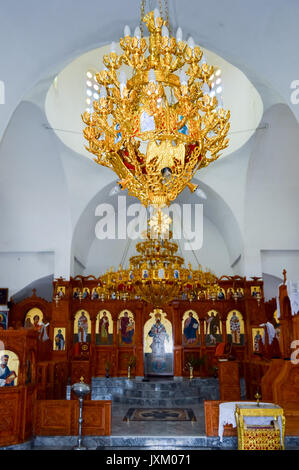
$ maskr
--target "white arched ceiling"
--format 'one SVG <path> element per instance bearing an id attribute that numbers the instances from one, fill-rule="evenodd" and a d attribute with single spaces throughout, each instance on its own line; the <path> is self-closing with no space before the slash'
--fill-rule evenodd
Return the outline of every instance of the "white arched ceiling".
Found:
<path id="1" fill-rule="evenodd" d="M 179 243 L 180 253 L 185 259 L 188 265 L 189 261 L 194 266 L 199 262 L 215 271 L 218 275 L 234 273 L 234 270 L 231 266 L 242 253 L 243 243 L 239 226 L 232 212 L 224 200 L 212 189 L 202 182 L 201 187 L 207 195 L 207 200 L 203 200 L 186 190 L 174 202 L 180 205 L 185 204 L 203 204 L 203 247 L 193 253 L 189 243 L 186 243 L 186 233 L 182 233 L 182 239 Z M 100 204 L 107 203 L 112 205 L 115 210 L 116 234 L 118 233 L 117 221 L 118 207 L 118 194 L 108 196 L 115 185 L 115 181 L 106 186 L 94 197 L 90 201 L 82 213 L 74 230 L 73 243 L 73 255 L 81 265 L 81 269 L 87 274 L 92 274 L 94 270 L 97 275 L 113 266 L 117 267 L 122 260 L 124 253 L 128 250 L 124 261 L 128 262 L 129 257 L 134 254 L 135 242 L 126 240 L 98 240 L 95 235 L 95 227 L 99 218 L 95 216 L 96 207 Z M 139 201 L 135 198 L 126 196 L 126 207 Z M 127 192 L 122 192 L 120 196 L 125 196 Z M 194 208 L 191 213 L 194 220 Z M 127 222 L 132 218 L 128 217 Z"/>
<path id="2" fill-rule="evenodd" d="M 88 143 L 82 136 L 85 125 L 82 121 L 81 115 L 87 107 L 86 100 L 86 92 L 87 70 L 95 73 L 103 69 L 103 57 L 110 53 L 110 45 L 106 46 L 90 51 L 77 58 L 56 76 L 47 94 L 45 105 L 46 116 L 51 126 L 65 145 L 89 158 L 93 159 L 94 155 L 88 152 L 85 147 Z M 263 111 L 263 104 L 259 94 L 252 84 L 242 72 L 219 56 L 210 51 L 203 49 L 208 63 L 221 70 L 221 75 L 223 92 L 221 93 L 225 109 L 229 109 L 231 114 L 230 122 L 229 147 L 221 153 L 221 158 L 234 152 L 245 144 L 248 139 L 253 135 L 260 122 Z M 123 52 L 119 44 L 116 44 L 116 51 L 119 55 Z M 131 71 L 126 67 L 129 79 Z"/>

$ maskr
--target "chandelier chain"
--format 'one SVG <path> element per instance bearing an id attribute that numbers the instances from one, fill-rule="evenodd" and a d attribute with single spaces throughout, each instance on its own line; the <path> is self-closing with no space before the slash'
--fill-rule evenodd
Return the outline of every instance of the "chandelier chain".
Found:
<path id="1" fill-rule="evenodd" d="M 143 19 L 145 15 L 145 1 L 147 0 L 141 0 L 141 4 L 140 13 L 141 11 L 140 18 L 140 26 L 141 36 L 143 39 L 144 35 L 144 30 Z"/>

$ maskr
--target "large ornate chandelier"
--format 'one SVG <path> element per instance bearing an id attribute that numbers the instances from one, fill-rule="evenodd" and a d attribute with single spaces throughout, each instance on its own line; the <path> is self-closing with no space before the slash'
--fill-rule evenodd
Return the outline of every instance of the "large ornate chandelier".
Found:
<path id="1" fill-rule="evenodd" d="M 129 26 L 125 26 L 125 35 L 119 42 L 124 53 L 117 55 L 113 44 L 110 54 L 103 57 L 104 69 L 95 75 L 100 88 L 99 100 L 93 102 L 93 111 L 83 113 L 82 118 L 85 124 L 84 135 L 89 144 L 87 150 L 95 155 L 95 161 L 99 164 L 113 169 L 120 179 L 119 183 L 122 189 L 127 188 L 130 195 L 137 197 L 144 206 L 152 205 L 158 209 L 170 204 L 187 185 L 192 192 L 196 189 L 196 185 L 191 183 L 191 179 L 197 170 L 207 166 L 220 156 L 220 151 L 227 148 L 230 112 L 219 106 L 215 96 L 210 96 L 211 77 L 214 69 L 206 63 L 200 48 L 195 45 L 191 37 L 186 44 L 182 39 L 182 32 L 179 27 L 175 38 L 170 36 L 166 21 L 160 16 L 159 11 L 155 9 L 142 18 L 149 31 L 149 38 L 142 37 L 140 28 L 136 28 L 134 36 L 131 36 Z"/>
<path id="2" fill-rule="evenodd" d="M 136 249 L 139 254 L 130 258 L 129 263 L 129 269 L 125 269 L 120 265 L 118 270 L 114 272 L 113 268 L 99 279 L 101 288 L 102 299 L 114 297 L 116 298 L 130 300 L 139 298 L 157 307 L 168 304 L 175 299 L 182 299 L 191 300 L 198 299 L 202 297 L 216 299 L 218 288 L 217 277 L 209 271 L 204 271 L 200 265 L 194 271 L 189 264 L 188 269 L 184 265 L 184 259 L 176 254 L 178 247 L 177 243 L 159 237 L 151 238 L 149 231 L 145 240 L 136 245 Z"/>

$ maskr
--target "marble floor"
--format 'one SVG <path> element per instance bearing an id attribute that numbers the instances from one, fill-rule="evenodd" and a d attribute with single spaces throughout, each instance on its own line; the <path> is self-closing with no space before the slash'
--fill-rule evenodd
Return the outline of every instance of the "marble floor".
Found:
<path id="1" fill-rule="evenodd" d="M 197 404 L 194 406 L 188 405 L 188 408 L 192 409 L 196 418 L 195 422 L 188 421 L 182 422 L 174 421 L 176 422 L 167 422 L 157 421 L 151 422 L 133 421 L 125 422 L 123 419 L 131 405 L 117 404 L 113 403 L 112 408 L 112 425 L 111 436 L 121 436 L 125 435 L 130 436 L 157 436 L 155 437 L 164 436 L 162 437 L 170 436 L 201 436 L 205 435 L 205 429 L 204 406 L 203 404 Z M 187 406 L 181 406 L 181 408 L 187 408 Z"/>

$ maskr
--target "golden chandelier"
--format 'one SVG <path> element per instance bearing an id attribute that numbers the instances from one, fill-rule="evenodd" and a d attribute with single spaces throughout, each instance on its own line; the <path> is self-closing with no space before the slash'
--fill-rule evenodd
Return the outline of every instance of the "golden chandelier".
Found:
<path id="1" fill-rule="evenodd" d="M 217 277 L 209 271 L 203 271 L 199 264 L 198 269 L 192 270 L 190 263 L 188 268 L 184 267 L 184 259 L 176 254 L 178 247 L 177 243 L 160 237 L 151 238 L 149 231 L 145 240 L 136 245 L 136 249 L 139 254 L 130 258 L 129 263 L 129 269 L 125 269 L 120 265 L 118 270 L 114 272 L 113 268 L 105 274 L 99 278 L 102 299 L 107 298 L 119 298 L 127 300 L 131 300 L 139 298 L 157 307 L 168 304 L 174 299 L 193 300 L 203 298 L 210 298 L 215 301 L 219 288 L 217 281 Z M 172 235 L 170 231 L 170 239 Z"/>
<path id="2" fill-rule="evenodd" d="M 129 27 L 125 27 L 125 37 L 119 40 L 123 53 L 118 56 L 113 45 L 110 53 L 103 58 L 104 69 L 95 75 L 100 88 L 99 100 L 93 102 L 93 112 L 85 111 L 82 117 L 85 124 L 84 135 L 88 142 L 87 150 L 96 156 L 95 161 L 99 164 L 113 169 L 120 179 L 118 183 L 122 189 L 128 188 L 128 194 L 137 197 L 144 206 L 152 205 L 158 209 L 170 204 L 182 191 L 187 185 L 192 192 L 196 189 L 196 185 L 191 183 L 191 179 L 197 170 L 207 166 L 221 156 L 219 152 L 227 147 L 230 113 L 219 106 L 216 97 L 210 97 L 211 78 L 214 69 L 203 60 L 203 53 L 190 37 L 185 44 L 180 27 L 175 38 L 170 36 L 166 21 L 155 10 L 144 16 L 143 20 L 149 31 L 149 39 L 142 37 L 140 29 L 136 28 L 134 37 L 130 35 Z"/>

